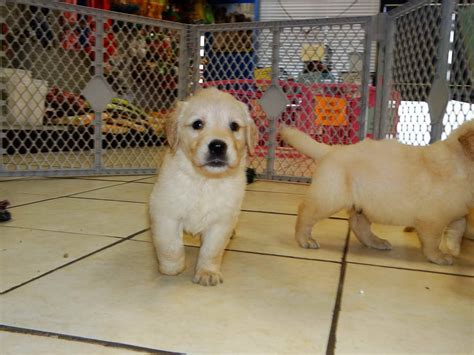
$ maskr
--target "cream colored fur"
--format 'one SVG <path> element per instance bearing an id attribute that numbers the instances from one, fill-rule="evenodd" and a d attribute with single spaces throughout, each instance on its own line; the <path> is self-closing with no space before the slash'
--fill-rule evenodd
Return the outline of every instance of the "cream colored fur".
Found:
<path id="1" fill-rule="evenodd" d="M 300 245 L 306 248 L 319 248 L 318 244 L 311 236 L 312 227 L 317 221 L 328 217 L 342 209 L 347 209 L 350 213 L 351 228 L 362 244 L 379 249 L 391 249 L 389 242 L 374 235 L 370 229 L 370 223 L 376 223 L 416 227 L 421 242 L 424 254 L 430 261 L 440 264 L 452 264 L 452 257 L 443 253 L 439 249 L 442 233 L 445 228 L 457 231 L 464 230 L 466 223 L 465 218 L 470 208 L 474 208 L 474 120 L 464 124 L 450 135 L 447 139 L 425 147 L 416 147 L 404 145 L 392 140 L 374 141 L 368 139 L 354 145 L 342 146 L 329 146 L 316 142 L 300 131 L 289 128 L 283 128 L 280 133 L 286 142 L 316 160 L 317 164 L 310 188 L 299 208 L 296 230 L 296 237 Z"/>
<path id="2" fill-rule="evenodd" d="M 442 240 L 440 246 L 440 250 L 451 255 L 458 256 L 460 252 L 462 239 L 463 237 L 469 239 L 474 239 L 474 209 L 470 209 L 465 219 L 461 219 L 454 223 L 453 223 L 447 227 L 443 235 Z"/>
<path id="3" fill-rule="evenodd" d="M 183 244 L 183 231 L 193 234 L 200 234 L 202 243 L 194 275 L 193 282 L 205 285 L 215 285 L 223 281 L 220 270 L 223 253 L 236 224 L 244 194 L 246 182 L 245 174 L 247 151 L 252 152 L 255 144 L 255 126 L 245 105 L 237 101 L 230 95 L 214 89 L 206 89 L 199 92 L 185 103 L 181 103 L 167 125 L 167 135 L 171 148 L 166 156 L 150 198 L 150 210 L 152 237 L 156 250 L 160 272 L 167 275 L 177 275 L 185 269 L 185 252 Z M 209 143 L 217 138 L 227 144 L 227 165 L 223 167 L 215 167 L 206 165 Z M 204 123 L 202 129 L 194 129 L 192 123 L 199 119 Z M 237 131 L 231 131 L 230 126 L 231 122 L 237 122 L 241 128 Z"/>
<path id="4" fill-rule="evenodd" d="M 454 256 L 458 256 L 460 252 L 461 246 L 462 238 L 470 239 L 474 240 L 474 209 L 471 208 L 465 219 L 461 219 L 454 223 L 450 224 L 445 230 L 443 234 L 440 246 L 440 250 L 446 254 L 450 254 Z M 403 232 L 411 232 L 415 231 L 415 227 L 405 227 Z"/>
<path id="5" fill-rule="evenodd" d="M 474 209 L 470 209 L 469 213 L 466 218 L 467 224 L 466 229 L 463 237 L 474 240 Z"/>

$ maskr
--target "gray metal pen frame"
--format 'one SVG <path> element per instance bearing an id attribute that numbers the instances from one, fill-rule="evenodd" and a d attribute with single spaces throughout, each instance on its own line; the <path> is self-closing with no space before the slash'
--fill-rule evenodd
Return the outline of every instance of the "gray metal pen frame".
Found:
<path id="1" fill-rule="evenodd" d="M 248 104 L 259 130 L 259 143 L 256 155 L 250 158 L 249 167 L 255 168 L 258 178 L 289 181 L 309 181 L 315 162 L 299 155 L 279 140 L 278 128 L 281 124 L 294 125 L 327 144 L 353 144 L 368 136 L 378 139 L 395 138 L 416 146 L 442 139 L 459 124 L 474 117 L 472 64 L 465 38 L 474 32 L 461 18 L 473 8 L 468 0 L 412 1 L 388 13 L 376 16 L 208 25 L 188 25 L 41 0 L 4 0 L 0 2 L 2 27 L 0 54 L 2 75 L 0 81 L 0 176 L 55 176 L 141 174 L 154 174 L 162 162 L 166 148 L 163 113 L 171 111 L 177 100 L 182 100 L 201 87 L 216 86 Z M 276 116 L 265 115 L 264 98 L 273 105 L 283 107 Z M 318 105 L 335 105 L 334 112 L 323 112 Z M 426 119 L 419 125 L 420 107 L 424 107 Z M 310 61 L 321 68 L 308 72 Z M 266 71 L 263 80 L 257 80 L 257 73 Z M 280 93 L 270 95 L 269 88 L 277 89 Z M 96 101 L 104 105 L 90 105 Z"/>

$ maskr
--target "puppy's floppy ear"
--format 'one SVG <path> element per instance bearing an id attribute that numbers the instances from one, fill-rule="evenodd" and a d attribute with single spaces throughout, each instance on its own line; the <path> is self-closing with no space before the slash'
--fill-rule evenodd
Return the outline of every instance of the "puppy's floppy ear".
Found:
<path id="1" fill-rule="evenodd" d="M 258 133 L 257 128 L 254 121 L 251 116 L 247 105 L 241 102 L 240 103 L 241 105 L 244 110 L 247 122 L 246 133 L 246 143 L 249 155 L 253 155 L 255 151 L 255 146 L 257 142 L 258 138 Z"/>
<path id="2" fill-rule="evenodd" d="M 181 101 L 177 102 L 176 106 L 173 112 L 167 117 L 166 126 L 166 136 L 167 140 L 172 152 L 176 152 L 178 144 L 178 124 L 179 120 L 183 113 L 184 109 L 188 102 Z"/>
<path id="3" fill-rule="evenodd" d="M 474 131 L 472 130 L 471 130 L 459 137 L 458 140 L 460 143 L 465 153 L 470 159 L 474 160 Z"/>

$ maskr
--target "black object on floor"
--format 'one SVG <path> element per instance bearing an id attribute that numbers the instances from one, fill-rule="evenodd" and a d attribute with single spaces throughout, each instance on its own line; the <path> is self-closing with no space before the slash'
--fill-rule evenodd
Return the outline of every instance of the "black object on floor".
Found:
<path id="1" fill-rule="evenodd" d="M 7 211 L 7 207 L 11 204 L 6 200 L 2 200 L 4 201 L 0 201 L 0 222 L 5 222 L 10 220 L 11 219 L 11 215 L 9 211 Z"/>
<path id="2" fill-rule="evenodd" d="M 251 168 L 247 168 L 246 172 L 247 180 L 247 184 L 250 184 L 254 182 L 256 176 L 256 172 L 255 169 Z"/>

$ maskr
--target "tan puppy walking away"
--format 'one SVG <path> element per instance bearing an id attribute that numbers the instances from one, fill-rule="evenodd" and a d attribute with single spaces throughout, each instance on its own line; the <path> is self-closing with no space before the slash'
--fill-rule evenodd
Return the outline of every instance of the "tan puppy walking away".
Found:
<path id="1" fill-rule="evenodd" d="M 318 244 L 311 236 L 312 227 L 318 221 L 328 217 L 342 209 L 349 210 L 351 228 L 361 243 L 369 247 L 380 249 L 392 249 L 389 242 L 374 235 L 370 228 L 371 222 L 384 224 L 416 227 L 421 242 L 424 255 L 432 262 L 439 264 L 452 264 L 452 257 L 441 252 L 439 248 L 442 234 L 445 228 L 464 231 L 466 227 L 466 216 L 470 208 L 474 208 L 474 121 L 469 121 L 453 132 L 447 139 L 425 147 L 415 147 L 401 144 L 392 140 L 374 141 L 368 139 L 354 145 L 342 146 L 331 146 L 318 143 L 300 131 L 284 127 L 280 132 L 284 140 L 304 154 L 314 159 L 317 163 L 310 188 L 299 208 L 296 229 L 296 239 L 303 248 L 319 248 Z"/>

